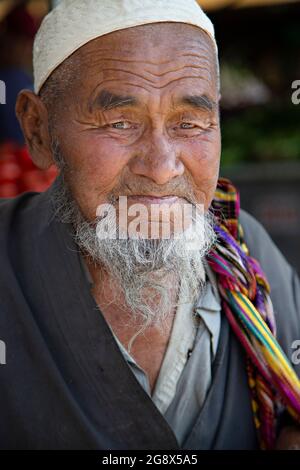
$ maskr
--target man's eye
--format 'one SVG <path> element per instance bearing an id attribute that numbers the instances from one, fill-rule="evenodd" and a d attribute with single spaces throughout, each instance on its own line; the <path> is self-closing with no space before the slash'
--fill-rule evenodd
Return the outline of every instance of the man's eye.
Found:
<path id="1" fill-rule="evenodd" d="M 115 129 L 129 129 L 130 127 L 130 123 L 126 121 L 120 121 L 118 122 L 112 123 L 111 126 L 112 127 Z"/>
<path id="2" fill-rule="evenodd" d="M 192 129 L 196 126 L 195 125 L 190 123 L 184 122 L 180 124 L 180 127 L 184 129 Z"/>

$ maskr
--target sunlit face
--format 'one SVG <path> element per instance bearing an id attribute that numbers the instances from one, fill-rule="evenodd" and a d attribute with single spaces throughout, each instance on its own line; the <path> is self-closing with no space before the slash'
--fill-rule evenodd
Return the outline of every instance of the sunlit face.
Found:
<path id="1" fill-rule="evenodd" d="M 146 204 L 152 200 L 139 199 L 135 196 L 178 196 L 183 202 L 189 194 L 207 210 L 212 200 L 219 172 L 220 146 L 220 133 L 218 107 L 218 93 L 214 47 L 208 35 L 194 26 L 176 23 L 164 23 L 136 27 L 112 33 L 92 41 L 77 51 L 73 57 L 77 65 L 77 72 L 66 96 L 64 109 L 60 113 L 53 131 L 69 168 L 66 176 L 73 194 L 86 218 L 94 219 L 98 205 L 109 201 L 109 196 L 130 196 L 134 202 L 142 201 Z"/>

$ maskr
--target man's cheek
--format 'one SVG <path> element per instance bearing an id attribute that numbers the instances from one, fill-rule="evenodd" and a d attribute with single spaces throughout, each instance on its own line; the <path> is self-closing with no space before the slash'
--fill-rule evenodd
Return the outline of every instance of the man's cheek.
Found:
<path id="1" fill-rule="evenodd" d="M 205 206 L 205 211 L 209 207 L 214 196 L 215 191 L 219 175 L 221 146 L 218 140 L 214 140 L 213 142 L 209 141 L 203 142 L 200 144 L 194 146 L 186 164 L 187 168 L 190 173 L 198 195 L 198 199 L 201 199 Z"/>
<path id="2" fill-rule="evenodd" d="M 191 146 L 190 151 L 187 155 L 186 161 L 192 172 L 194 177 L 198 179 L 206 179 L 210 178 L 214 180 L 217 173 L 218 173 L 220 161 L 220 154 L 221 150 L 220 145 L 218 141 L 201 141 L 201 142 Z"/>
<path id="3" fill-rule="evenodd" d="M 100 141 L 98 146 L 91 148 L 86 147 L 82 152 L 82 155 L 79 162 L 79 167 L 84 165 L 89 173 L 95 173 L 99 176 L 107 177 L 107 175 L 114 175 L 120 172 L 126 163 L 128 158 L 127 153 L 122 149 L 112 145 L 102 145 Z"/>

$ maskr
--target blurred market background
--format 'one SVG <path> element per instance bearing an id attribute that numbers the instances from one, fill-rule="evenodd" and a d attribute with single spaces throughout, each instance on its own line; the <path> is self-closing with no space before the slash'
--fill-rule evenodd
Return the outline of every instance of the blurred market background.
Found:
<path id="1" fill-rule="evenodd" d="M 221 108 L 222 130 L 222 158 L 221 175 L 231 178 L 241 191 L 241 206 L 260 220 L 289 261 L 300 271 L 300 105 L 292 104 L 293 82 L 300 79 L 300 1 L 260 0 L 199 0 L 200 4 L 208 13 L 215 25 L 221 68 L 222 104 Z M 19 126 L 14 116 L 14 103 L 18 91 L 23 88 L 32 88 L 32 75 L 31 52 L 34 35 L 43 17 L 56 2 L 47 0 L 0 0 L 0 78 L 6 85 L 6 104 L 0 104 L 0 197 L 12 197 L 24 191 L 44 191 L 55 178 L 56 171 L 54 167 L 47 172 L 42 172 L 34 167 L 26 150 Z"/>

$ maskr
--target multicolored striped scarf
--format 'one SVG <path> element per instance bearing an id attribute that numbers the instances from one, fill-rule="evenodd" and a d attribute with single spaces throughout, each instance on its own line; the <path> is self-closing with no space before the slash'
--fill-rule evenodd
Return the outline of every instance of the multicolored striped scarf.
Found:
<path id="1" fill-rule="evenodd" d="M 276 328 L 270 294 L 270 286 L 257 261 L 251 257 L 243 236 L 243 230 L 239 221 L 240 202 L 238 191 L 229 180 L 220 177 L 211 208 L 217 222 L 215 229 L 218 240 L 208 256 L 208 261 L 217 276 L 218 286 L 222 301 L 222 308 L 235 334 L 246 352 L 246 364 L 249 384 L 251 392 L 254 421 L 258 433 L 261 449 L 273 449 L 275 445 L 277 420 L 279 412 L 284 407 L 295 420 L 300 424 L 300 381 L 276 339 Z"/>

